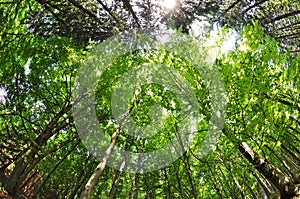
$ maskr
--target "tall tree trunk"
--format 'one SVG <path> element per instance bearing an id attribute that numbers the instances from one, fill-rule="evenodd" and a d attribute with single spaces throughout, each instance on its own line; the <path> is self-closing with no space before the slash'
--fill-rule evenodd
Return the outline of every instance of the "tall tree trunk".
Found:
<path id="1" fill-rule="evenodd" d="M 140 174 L 138 173 L 135 174 L 134 187 L 134 192 L 133 199 L 138 199 L 139 187 Z"/>
<path id="2" fill-rule="evenodd" d="M 46 144 L 47 140 L 60 130 L 71 123 L 69 119 L 65 119 L 62 123 L 58 124 L 57 123 L 60 118 L 71 109 L 72 105 L 73 104 L 70 104 L 61 109 L 61 110 L 52 120 L 45 128 L 45 129 L 41 131 L 38 137 L 36 138 L 35 142 L 36 143 L 31 145 L 27 151 L 15 162 L 15 166 L 12 173 L 11 174 L 7 179 L 5 185 L 4 185 L 9 194 L 14 195 L 18 194 L 20 191 L 24 181 L 32 170 L 34 166 L 34 165 L 30 163 L 35 159 L 35 157 L 39 150 L 38 149 Z"/>
<path id="3" fill-rule="evenodd" d="M 141 156 L 139 155 L 137 168 L 136 172 L 137 172 L 135 176 L 134 187 L 134 194 L 133 199 L 138 199 L 139 189 L 140 177 L 140 173 L 139 175 L 140 168 Z M 142 153 L 143 149 L 143 148 L 138 147 L 138 153 Z M 143 146 L 144 145 L 140 146 L 143 147 Z"/>
<path id="4" fill-rule="evenodd" d="M 264 158 L 261 157 L 251 149 L 247 143 L 243 142 L 240 142 L 238 146 L 239 149 L 246 159 L 267 179 L 280 191 L 281 198 L 284 199 L 290 199 L 292 198 L 300 195 L 300 185 L 298 184 L 294 184 L 293 180 L 283 173 L 277 168 L 271 164 Z"/>
<path id="5" fill-rule="evenodd" d="M 172 199 L 173 197 L 171 189 L 170 182 L 168 177 L 167 170 L 166 169 L 162 169 L 162 171 L 164 175 L 165 179 L 165 183 L 167 184 L 167 190 L 168 196 L 166 197 Z"/>
<path id="6" fill-rule="evenodd" d="M 61 122 L 58 121 L 65 115 L 69 113 L 74 104 L 78 103 L 82 98 L 87 95 L 84 93 L 72 102 L 65 104 L 46 126 L 44 129 L 41 129 L 37 137 L 20 158 L 15 162 L 15 166 L 12 172 L 8 177 L 4 185 L 5 188 L 9 194 L 16 197 L 20 192 L 25 185 L 24 183 L 28 176 L 28 174 L 32 172 L 35 166 L 43 157 L 41 159 L 40 157 L 36 158 L 36 156 L 40 150 L 40 148 L 47 144 L 47 141 L 54 135 L 67 126 L 71 124 L 74 114 L 65 119 Z"/>
<path id="7" fill-rule="evenodd" d="M 75 184 L 74 188 L 69 197 L 69 199 L 74 199 L 79 190 L 83 184 L 84 180 L 82 180 L 88 177 L 89 170 L 90 171 L 92 171 L 92 166 L 94 162 L 94 160 L 92 161 L 91 162 L 89 166 L 88 165 L 89 160 L 91 159 L 92 155 L 89 155 L 84 164 L 83 168 L 78 176 L 77 180 L 76 181 L 76 186 Z"/>
<path id="8" fill-rule="evenodd" d="M 261 157 L 254 151 L 252 149 L 246 142 L 241 141 L 241 139 L 237 137 L 233 137 L 234 140 L 231 140 L 236 144 L 237 144 L 239 150 L 243 155 L 254 167 L 258 172 L 262 175 L 278 189 L 280 193 L 281 199 L 290 199 L 297 196 L 300 196 L 300 184 L 296 182 L 299 180 L 300 176 L 297 177 L 297 179 L 293 179 L 288 176 L 281 171 L 281 170 L 277 168 L 266 160 L 265 158 Z M 224 129 L 222 130 L 225 135 L 228 135 L 228 132 Z"/>
<path id="9" fill-rule="evenodd" d="M 44 179 L 43 179 L 41 183 L 36 190 L 34 194 L 34 197 L 37 196 L 42 188 L 47 182 L 50 178 L 51 176 L 59 166 L 59 165 L 63 163 L 63 162 L 76 148 L 80 143 L 80 141 L 77 141 L 73 147 L 65 154 L 63 158 L 60 159 L 58 163 L 54 166 Z"/>
<path id="10" fill-rule="evenodd" d="M 84 189 L 82 193 L 80 198 L 83 199 L 89 199 L 91 195 L 92 191 L 96 184 L 103 171 L 104 170 L 108 160 L 114 149 L 115 145 L 116 145 L 118 136 L 121 130 L 121 127 L 127 117 L 130 113 L 133 107 L 130 107 L 130 108 L 127 112 L 123 114 L 117 127 L 111 138 L 111 142 L 109 146 L 105 152 L 105 154 L 102 160 L 98 165 L 86 184 Z"/>
<path id="11" fill-rule="evenodd" d="M 183 157 L 181 159 L 183 160 L 185 167 L 185 168 L 187 172 L 188 178 L 191 185 L 192 190 L 192 194 L 195 199 L 199 199 L 199 198 L 196 187 L 195 180 L 194 182 L 192 171 L 190 167 L 187 155 L 187 152 L 185 151 L 181 136 L 179 135 L 178 134 L 177 138 L 181 147 L 182 153 L 183 153 Z"/>
<path id="12" fill-rule="evenodd" d="M 109 193 L 109 197 L 110 199 L 114 199 L 116 198 L 117 190 L 121 176 L 121 172 L 120 171 L 116 171 L 116 173 L 113 179 L 113 181 L 111 189 Z"/>
<path id="13" fill-rule="evenodd" d="M 104 156 L 102 160 L 98 165 L 93 173 L 86 184 L 83 192 L 82 193 L 80 198 L 83 199 L 89 199 L 91 195 L 92 191 L 96 184 L 104 169 L 111 154 L 112 153 L 117 141 L 117 137 L 120 131 L 120 128 L 117 128 L 117 129 L 113 134 L 112 136 L 110 145 L 106 151 Z"/>
<path id="14" fill-rule="evenodd" d="M 115 199 L 116 197 L 117 192 L 117 188 L 118 188 L 121 176 L 122 171 L 123 171 L 126 166 L 126 159 L 128 155 L 127 152 L 124 156 L 124 159 L 119 169 L 119 171 L 117 170 L 114 178 L 113 181 L 112 187 L 109 194 L 109 198 L 111 199 Z M 131 145 L 127 142 L 125 147 L 126 151 L 129 150 Z"/>
<path id="15" fill-rule="evenodd" d="M 189 164 L 186 153 L 187 152 L 183 153 L 183 160 L 185 167 L 187 171 L 188 176 L 192 189 L 192 194 L 195 199 L 199 199 L 196 187 L 195 182 L 193 178 L 192 171 Z"/>
<path id="16" fill-rule="evenodd" d="M 178 187 L 180 194 L 181 198 L 184 198 L 184 195 L 182 185 L 180 175 L 179 177 L 180 164 L 178 164 L 178 168 L 176 168 L 176 177 L 178 185 Z"/>

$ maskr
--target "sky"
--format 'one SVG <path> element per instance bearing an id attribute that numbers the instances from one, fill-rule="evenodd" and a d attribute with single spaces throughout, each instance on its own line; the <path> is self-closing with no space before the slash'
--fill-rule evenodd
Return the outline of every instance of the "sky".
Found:
<path id="1" fill-rule="evenodd" d="M 4 102 L 5 101 L 4 96 L 6 96 L 6 92 L 4 88 L 0 88 L 0 102 Z"/>

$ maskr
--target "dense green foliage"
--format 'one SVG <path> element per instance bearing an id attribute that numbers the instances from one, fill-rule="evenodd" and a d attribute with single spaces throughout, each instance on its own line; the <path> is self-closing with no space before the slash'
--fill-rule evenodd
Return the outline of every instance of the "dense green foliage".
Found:
<path id="1" fill-rule="evenodd" d="M 274 38 L 266 34 L 266 30 L 256 21 L 242 27 L 235 48 L 225 54 L 219 53 L 214 64 L 220 72 L 228 101 L 224 126 L 215 150 L 203 158 L 200 149 L 209 124 L 211 107 L 211 99 L 203 77 L 186 59 L 163 50 L 142 51 L 117 57 L 103 74 L 97 85 L 96 101 L 97 117 L 108 138 L 115 132 L 115 124 L 112 123 L 111 100 L 112 93 L 123 74 L 132 69 L 145 64 L 163 64 L 179 72 L 190 84 L 196 96 L 202 120 L 198 121 L 197 132 L 188 132 L 195 135 L 195 139 L 187 151 L 171 164 L 164 168 L 147 173 L 129 173 L 106 167 L 101 174 L 92 192 L 92 198 L 264 198 L 268 197 L 295 198 L 300 196 L 300 116 L 300 54 L 293 54 Z M 101 24 L 112 32 L 99 38 L 92 34 L 87 28 L 82 32 L 71 30 L 72 34 L 62 29 L 55 31 L 49 26 L 50 33 L 42 35 L 25 21 L 37 15 L 28 17 L 29 13 L 39 13 L 43 6 L 51 10 L 51 6 L 56 5 L 57 9 L 44 25 L 53 21 L 59 6 L 69 7 L 70 1 L 64 5 L 50 1 L 34 1 L 28 0 L 15 3 L 0 3 L 0 94 L 0 154 L 0 198 L 79 198 L 99 162 L 85 147 L 79 138 L 73 119 L 81 111 L 73 111 L 72 106 L 78 102 L 73 96 L 77 73 L 83 62 L 97 42 L 107 36 L 124 28 L 126 20 L 108 26 L 111 17 L 106 16 Z M 148 138 L 137 139 L 122 132 L 118 136 L 117 145 L 131 152 L 151 151 L 159 149 L 176 136 L 177 124 L 184 116 L 177 114 L 182 108 L 175 94 L 166 90 L 159 84 L 147 84 L 137 90 L 140 91 L 128 100 L 128 109 L 133 108 L 129 115 L 136 123 L 142 126 L 153 122 L 162 123 L 151 118 L 159 108 L 163 107 L 170 112 L 160 132 Z M 209 47 L 207 53 L 219 49 L 224 37 L 231 29 L 224 27 L 217 36 L 220 41 Z M 130 9 L 118 10 L 120 2 L 115 5 L 115 17 L 131 11 Z M 89 17 L 84 27 L 92 27 L 93 22 Z M 82 38 L 83 42 L 77 38 L 86 31 L 89 36 Z M 30 24 L 36 26 L 42 22 L 38 18 Z M 67 22 L 67 12 L 61 20 Z M 84 20 L 74 24 L 83 26 Z M 91 3 L 85 6 L 95 9 Z M 154 104 L 161 105 L 152 109 Z"/>

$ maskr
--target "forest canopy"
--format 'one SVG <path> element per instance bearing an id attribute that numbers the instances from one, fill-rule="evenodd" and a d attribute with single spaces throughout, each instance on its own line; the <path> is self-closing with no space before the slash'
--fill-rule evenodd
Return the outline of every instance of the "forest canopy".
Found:
<path id="1" fill-rule="evenodd" d="M 300 57 L 299 53 L 300 2 L 287 0 L 222 1 L 216 0 L 195 1 L 127 0 L 114 1 L 104 0 L 69 0 L 65 1 L 47 0 L 0 0 L 0 189 L 0 198 L 167 198 L 280 198 L 285 199 L 300 198 Z M 139 35 L 145 36 L 142 43 L 135 43 Z M 130 51 L 118 54 L 124 46 Z M 99 138 L 98 129 L 104 133 Z"/>

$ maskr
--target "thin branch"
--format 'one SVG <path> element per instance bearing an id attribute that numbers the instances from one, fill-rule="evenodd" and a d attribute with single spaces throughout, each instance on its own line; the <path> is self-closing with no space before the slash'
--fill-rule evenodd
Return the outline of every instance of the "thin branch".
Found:
<path id="1" fill-rule="evenodd" d="M 41 189 L 46 183 L 50 178 L 51 176 L 54 172 L 67 157 L 74 151 L 81 141 L 79 139 L 72 148 L 66 153 L 64 157 L 60 159 L 60 160 L 52 169 L 47 175 L 45 179 L 44 179 L 40 185 L 36 190 L 35 192 L 35 196 L 37 196 L 37 195 Z"/>
<path id="2" fill-rule="evenodd" d="M 299 25 L 300 23 L 300 21 L 297 22 L 292 24 L 289 24 L 279 28 L 276 29 L 278 30 L 282 30 L 293 27 L 294 26 Z"/>
<path id="3" fill-rule="evenodd" d="M 68 0 L 69 2 L 82 11 L 89 16 L 94 19 L 98 22 L 101 23 L 100 19 L 95 15 L 85 8 L 80 4 L 77 2 L 73 0 Z"/>
<path id="4" fill-rule="evenodd" d="M 108 12 L 116 22 L 116 23 L 121 25 L 120 21 L 119 20 L 114 14 L 115 13 L 112 13 L 110 9 L 100 0 L 97 0 L 97 1 L 104 9 L 104 10 Z"/>
<path id="5" fill-rule="evenodd" d="M 295 15 L 300 14 L 300 10 L 295 10 L 297 11 L 294 11 L 281 15 L 267 21 L 267 23 L 272 23 L 279 20 L 290 17 Z"/>
<path id="6" fill-rule="evenodd" d="M 10 2 L 0 2 L 0 4 L 11 4 L 15 2 L 12 1 Z"/>
<path id="7" fill-rule="evenodd" d="M 140 26 L 140 24 L 139 19 L 136 15 L 132 8 L 131 3 L 130 5 L 130 0 L 122 0 L 122 1 L 128 10 L 129 10 L 133 17 L 135 21 L 138 26 L 139 28 Z"/>
<path id="8" fill-rule="evenodd" d="M 295 33 L 284 35 L 277 37 L 276 38 L 276 39 L 280 39 L 283 40 L 284 38 L 284 40 L 288 38 L 291 39 L 298 39 L 300 35 L 300 31 L 299 33 Z"/>
<path id="9" fill-rule="evenodd" d="M 241 12 L 241 14 L 245 14 L 243 13 L 247 12 L 253 8 L 269 0 L 262 0 L 258 2 L 257 2 L 251 6 L 250 6 L 246 9 Z"/>
<path id="10" fill-rule="evenodd" d="M 227 13 L 228 12 L 236 6 L 236 5 L 242 1 L 243 0 L 237 0 L 227 8 L 221 15 L 221 17 L 225 16 Z"/>

